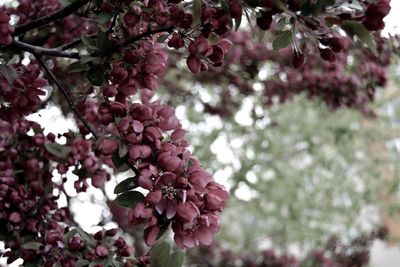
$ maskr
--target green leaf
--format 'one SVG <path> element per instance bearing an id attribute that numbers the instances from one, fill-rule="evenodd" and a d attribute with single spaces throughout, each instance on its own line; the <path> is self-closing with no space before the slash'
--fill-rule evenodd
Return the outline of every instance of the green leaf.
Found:
<path id="1" fill-rule="evenodd" d="M 192 10 L 193 21 L 192 24 L 193 26 L 197 26 L 197 25 L 201 24 L 202 6 L 202 0 L 195 0 L 193 1 Z"/>
<path id="2" fill-rule="evenodd" d="M 300 11 L 301 9 L 301 15 L 304 16 L 309 16 L 312 12 L 312 8 L 311 4 L 307 1 L 303 3 L 302 3 L 301 7 Z"/>
<path id="3" fill-rule="evenodd" d="M 66 146 L 61 145 L 57 143 L 49 143 L 44 145 L 46 146 L 45 147 L 48 152 L 53 155 L 59 157 L 57 158 L 66 159 L 71 151 L 71 148 Z"/>
<path id="4" fill-rule="evenodd" d="M 116 194 L 122 193 L 133 189 L 137 187 L 138 187 L 138 177 L 131 177 L 126 179 L 121 182 L 115 187 L 114 192 Z"/>
<path id="5" fill-rule="evenodd" d="M 160 35 L 157 39 L 157 42 L 160 43 L 164 43 L 169 36 L 169 34 L 162 34 L 164 35 Z"/>
<path id="6" fill-rule="evenodd" d="M 69 66 L 69 68 L 68 72 L 71 73 L 79 73 L 85 71 L 89 70 L 88 69 L 88 66 L 85 64 L 83 64 L 79 61 L 77 61 L 73 63 Z"/>
<path id="7" fill-rule="evenodd" d="M 314 16 L 318 16 L 321 12 L 323 10 L 327 7 L 335 4 L 335 1 L 333 0 L 317 0 L 311 7 L 311 12 L 313 15 Z"/>
<path id="8" fill-rule="evenodd" d="M 17 77 L 18 75 L 15 69 L 5 64 L 0 64 L 0 72 L 4 77 L 10 85 L 12 84 Z"/>
<path id="9" fill-rule="evenodd" d="M 240 16 L 240 17 L 235 19 L 234 22 L 235 20 L 235 30 L 236 32 L 239 28 L 241 24 L 242 18 L 242 16 Z"/>
<path id="10" fill-rule="evenodd" d="M 73 229 L 64 234 L 63 239 L 64 244 L 68 244 L 68 242 L 69 238 L 70 238 L 77 234 L 77 233 L 76 229 Z"/>
<path id="11" fill-rule="evenodd" d="M 87 36 L 83 35 L 82 34 L 81 39 L 83 44 L 89 48 L 95 48 L 96 46 L 95 47 L 96 43 L 95 40 Z"/>
<path id="12" fill-rule="evenodd" d="M 287 13 L 292 14 L 293 12 L 288 9 L 285 3 L 284 3 L 280 0 L 274 0 L 274 5 L 278 8 Z"/>
<path id="13" fill-rule="evenodd" d="M 100 58 L 89 56 L 91 55 L 82 55 L 80 61 L 82 64 L 86 64 L 90 62 L 94 64 L 98 64 L 100 62 L 99 59 Z"/>
<path id="14" fill-rule="evenodd" d="M 117 197 L 114 201 L 115 204 L 125 207 L 133 207 L 138 203 L 144 200 L 145 198 L 143 194 L 137 191 L 128 191 L 117 196 Z"/>
<path id="15" fill-rule="evenodd" d="M 170 253 L 170 246 L 169 242 L 165 241 L 163 241 L 158 243 L 153 246 L 150 261 L 150 267 L 169 267 Z"/>
<path id="16" fill-rule="evenodd" d="M 108 38 L 108 34 L 104 32 L 101 30 L 99 30 L 97 34 L 96 46 L 97 48 L 98 54 L 103 57 L 111 54 L 113 48 L 111 40 Z"/>
<path id="17" fill-rule="evenodd" d="M 126 143 L 122 142 L 121 142 L 119 143 L 118 156 L 121 158 L 125 157 L 127 154 L 129 150 L 129 147 Z"/>
<path id="18" fill-rule="evenodd" d="M 90 237 L 87 233 L 80 228 L 79 227 L 75 227 L 77 228 L 74 228 L 79 234 L 81 238 L 85 240 L 88 244 L 92 246 L 96 246 L 96 241 Z"/>
<path id="19" fill-rule="evenodd" d="M 60 4 L 64 7 L 65 7 L 71 4 L 71 1 L 69 0 L 59 0 Z"/>
<path id="20" fill-rule="evenodd" d="M 90 263 L 88 260 L 82 259 L 80 261 L 79 259 L 76 263 L 75 261 L 75 267 L 81 267 L 89 265 Z"/>
<path id="21" fill-rule="evenodd" d="M 75 175 L 81 178 L 83 178 L 87 176 L 87 172 L 85 168 L 77 168 L 77 167 L 71 172 Z"/>
<path id="22" fill-rule="evenodd" d="M 113 16 L 113 14 L 111 13 L 105 12 L 103 11 L 99 13 L 97 20 L 100 24 L 103 24 L 109 21 L 110 21 Z"/>
<path id="23" fill-rule="evenodd" d="M 169 264 L 168 262 L 168 267 L 181 267 L 183 264 L 185 253 L 182 251 L 175 251 L 170 255 Z"/>
<path id="24" fill-rule="evenodd" d="M 86 75 L 90 83 L 95 86 L 99 86 L 103 85 L 106 81 L 106 79 L 104 74 L 102 70 L 94 67 L 92 68 L 91 68 L 87 71 Z"/>
<path id="25" fill-rule="evenodd" d="M 113 154 L 112 157 L 112 161 L 115 167 L 118 169 L 123 165 L 125 164 L 125 159 L 118 156 L 118 154 Z"/>
<path id="26" fill-rule="evenodd" d="M 21 246 L 25 249 L 38 250 L 39 250 L 42 245 L 43 247 L 43 244 L 39 242 L 35 242 L 31 241 L 33 242 L 28 242 Z"/>
<path id="27" fill-rule="evenodd" d="M 292 40 L 292 32 L 290 31 L 283 31 L 278 33 L 274 41 L 273 42 L 273 49 L 277 50 L 283 48 L 287 47 L 291 42 Z"/>
<path id="28" fill-rule="evenodd" d="M 349 37 L 354 38 L 352 37 L 356 36 L 363 42 L 367 45 L 372 52 L 376 54 L 377 52 L 375 43 L 370 32 L 366 29 L 364 25 L 356 21 L 349 20 L 345 20 L 344 22 L 343 20 L 342 28 L 346 33 Z"/>

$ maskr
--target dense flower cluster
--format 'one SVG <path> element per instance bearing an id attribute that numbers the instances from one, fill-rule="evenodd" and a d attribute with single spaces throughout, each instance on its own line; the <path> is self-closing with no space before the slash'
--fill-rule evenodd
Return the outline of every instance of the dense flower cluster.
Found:
<path id="1" fill-rule="evenodd" d="M 47 80 L 41 77 L 39 67 L 33 64 L 26 66 L 21 65 L 8 67 L 11 73 L 15 73 L 16 77 L 12 77 L 8 72 L 9 77 L 0 72 L 0 97 L 2 101 L 0 104 L 0 118 L 10 121 L 21 116 L 30 114 L 36 111 L 42 101 L 39 96 L 45 95 L 47 93 L 42 88 L 48 84 Z"/>
<path id="2" fill-rule="evenodd" d="M 133 249 L 121 238 L 113 238 L 117 233 L 117 229 L 100 232 L 93 237 L 66 226 L 72 222 L 71 216 L 68 208 L 58 206 L 57 201 L 63 189 L 63 183 L 57 184 L 52 181 L 53 176 L 51 160 L 53 157 L 45 146 L 54 144 L 55 138 L 53 134 L 44 135 L 39 125 L 21 118 L 11 123 L 0 120 L 0 205 L 0 234 L 4 237 L 5 249 L 11 249 L 1 253 L 0 256 L 8 256 L 8 264 L 21 257 L 25 262 L 30 262 L 45 266 L 52 266 L 56 263 L 60 263 L 64 266 L 74 266 L 78 260 L 86 260 L 90 262 L 97 260 L 99 264 L 113 253 L 123 261 L 123 257 L 130 257 Z M 30 129 L 36 133 L 32 137 L 26 134 Z M 55 188 L 60 193 L 53 193 Z"/>
<path id="3" fill-rule="evenodd" d="M 312 48 L 315 52 L 318 48 L 322 59 L 331 62 L 335 60 L 335 54 L 339 52 L 346 47 L 346 40 L 340 37 L 331 27 L 333 25 L 343 26 L 350 21 L 354 25 L 355 22 L 358 28 L 363 26 L 357 21 L 359 21 L 370 31 L 375 31 L 382 30 L 384 26 L 383 18 L 390 12 L 390 0 L 381 0 L 371 3 L 368 1 L 358 1 L 361 9 L 355 8 L 350 5 L 344 7 L 337 1 L 326 1 L 320 2 L 293 0 L 277 1 L 270 0 L 256 1 L 247 1 L 243 3 L 235 0 L 229 1 L 230 16 L 235 19 L 239 19 L 243 13 L 243 9 L 256 9 L 256 24 L 262 30 L 275 30 L 278 25 L 282 14 L 292 14 L 290 34 L 293 34 L 293 39 L 288 37 L 284 39 L 292 40 L 286 44 L 293 43 L 294 48 L 293 55 L 293 66 L 301 66 L 305 58 L 302 52 L 307 52 L 302 49 L 303 44 L 307 42 L 308 38 L 312 38 L 318 42 L 318 46 Z M 321 19 L 316 20 L 312 17 L 321 16 Z"/>
<path id="4" fill-rule="evenodd" d="M 211 244 L 212 236 L 219 230 L 219 213 L 223 208 L 228 197 L 228 192 L 220 185 L 212 181 L 212 177 L 201 167 L 199 162 L 191 156 L 190 152 L 186 149 L 189 144 L 184 138 L 185 132 L 182 128 L 171 107 L 163 105 L 157 102 L 150 102 L 146 104 L 135 103 L 130 106 L 128 111 L 126 106 L 118 102 L 110 102 L 109 107 L 114 116 L 122 117 L 117 126 L 122 139 L 127 145 L 126 154 L 119 154 L 137 167 L 139 172 L 137 185 L 149 191 L 144 201 L 136 205 L 129 214 L 129 219 L 135 224 L 145 223 L 145 240 L 148 245 L 152 245 L 156 240 L 160 231 L 160 227 L 168 226 L 173 221 L 172 227 L 175 233 L 175 241 L 180 248 L 188 248 L 200 244 Z M 111 139 L 103 139 L 99 145 L 99 150 L 105 156 L 111 155 L 119 151 L 119 142 Z M 119 107 L 113 109 L 113 105 Z"/>
<path id="5" fill-rule="evenodd" d="M 201 101 L 205 112 L 212 114 L 217 114 L 222 117 L 230 117 L 240 106 L 242 98 L 251 95 L 257 95 L 267 107 L 276 102 L 284 102 L 291 99 L 297 94 L 304 93 L 310 98 L 321 100 L 334 109 L 345 107 L 355 108 L 366 114 L 371 113 L 367 105 L 374 100 L 376 89 L 385 86 L 387 79 L 387 72 L 390 62 L 390 48 L 384 39 L 376 37 L 379 58 L 367 49 L 354 46 L 347 37 L 338 37 L 329 42 L 333 44 L 337 41 L 342 43 L 343 49 L 332 54 L 335 58 L 333 62 L 320 60 L 320 56 L 310 52 L 306 54 L 307 60 L 297 68 L 292 68 L 292 50 L 288 48 L 277 51 L 270 49 L 265 44 L 253 41 L 247 33 L 238 31 L 227 36 L 233 44 L 232 49 L 226 54 L 223 66 L 199 74 L 195 79 L 212 88 L 214 96 L 209 102 Z M 181 72 L 173 76 L 166 76 L 164 83 L 167 91 L 174 95 L 173 101 L 179 96 L 182 102 L 192 102 L 200 100 L 198 95 L 174 82 L 174 79 L 180 79 L 187 73 Z M 178 58 L 171 57 L 170 68 L 178 68 Z M 256 91 L 254 84 L 262 85 L 262 90 Z"/>
<path id="6" fill-rule="evenodd" d="M 124 51 L 124 60 L 119 62 L 113 63 L 111 71 L 109 75 L 109 80 L 114 84 L 106 86 L 103 90 L 104 97 L 116 97 L 116 99 L 123 102 L 126 98 L 136 94 L 138 89 L 149 89 L 154 90 L 159 87 L 159 80 L 166 71 L 167 63 L 167 55 L 163 49 L 163 45 L 148 41 L 145 41 L 140 43 L 139 47 Z"/>
<path id="7" fill-rule="evenodd" d="M 82 35 L 94 34 L 96 28 L 95 25 L 87 15 L 88 14 L 76 15 L 69 16 L 49 25 L 48 26 L 45 37 L 41 35 L 39 39 L 32 37 L 34 42 L 43 42 L 43 38 L 48 47 L 55 47 L 78 38 Z M 36 1 L 18 0 L 18 6 L 15 8 L 11 8 L 7 9 L 7 15 L 16 15 L 18 18 L 17 25 L 24 25 L 39 18 L 53 13 L 63 8 L 63 6 L 59 0 L 40 0 Z"/>
<path id="8" fill-rule="evenodd" d="M 0 6 L 0 45 L 7 45 L 11 44 L 12 40 L 12 37 L 13 29 L 10 25 L 9 22 L 10 18 L 2 8 Z"/>

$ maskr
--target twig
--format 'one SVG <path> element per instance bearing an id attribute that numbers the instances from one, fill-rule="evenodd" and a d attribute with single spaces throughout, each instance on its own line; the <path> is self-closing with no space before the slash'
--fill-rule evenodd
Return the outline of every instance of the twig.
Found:
<path id="1" fill-rule="evenodd" d="M 80 59 L 80 57 L 79 53 L 75 52 L 67 52 L 61 51 L 58 49 L 49 49 L 31 45 L 20 41 L 14 40 L 10 46 L 13 47 L 32 53 L 32 54 L 41 56 L 43 55 L 68 58 Z"/>
<path id="2" fill-rule="evenodd" d="M 119 13 L 118 11 L 114 16 L 110 26 L 106 33 L 108 34 L 112 32 L 116 24 L 116 21 L 118 17 Z"/>
<path id="3" fill-rule="evenodd" d="M 56 48 L 59 50 L 66 50 L 70 49 L 79 44 L 83 41 L 82 40 L 81 38 L 78 38 L 70 42 L 65 44 L 58 47 Z M 87 37 L 93 39 L 97 37 L 97 34 L 90 34 L 92 35 L 88 35 Z"/>
<path id="4" fill-rule="evenodd" d="M 98 135 L 95 131 L 86 120 L 79 111 L 75 106 L 69 94 L 63 86 L 59 83 L 57 79 L 53 73 L 47 66 L 43 60 L 40 55 L 34 54 L 34 55 L 42 67 L 50 78 L 59 89 L 66 99 L 72 111 L 76 114 L 79 119 L 94 137 L 96 139 L 98 139 Z"/>
<path id="5" fill-rule="evenodd" d="M 162 32 L 166 32 L 170 33 L 173 31 L 174 27 L 173 26 L 169 26 L 167 27 L 163 27 L 153 30 L 149 30 L 145 32 L 135 36 L 126 40 L 122 43 L 117 46 L 117 48 L 119 48 L 124 47 L 137 41 L 148 36 L 158 33 Z"/>
<path id="6" fill-rule="evenodd" d="M 49 23 L 60 19 L 70 15 L 80 8 L 86 4 L 91 0 L 77 0 L 70 5 L 65 7 L 62 9 L 52 14 L 43 17 L 31 22 L 25 24 L 18 27 L 16 27 L 14 34 L 16 36 L 20 35 L 32 30 L 40 27 Z"/>

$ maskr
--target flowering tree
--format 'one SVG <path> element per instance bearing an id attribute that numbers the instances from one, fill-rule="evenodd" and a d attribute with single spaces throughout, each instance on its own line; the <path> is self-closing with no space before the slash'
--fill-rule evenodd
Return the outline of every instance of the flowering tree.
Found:
<path id="1" fill-rule="evenodd" d="M 149 0 L 145 1 L 85 0 L 40 1 L 18 0 L 0 8 L 0 152 L 0 234 L 7 250 L 2 254 L 11 262 L 21 258 L 29 266 L 181 266 L 184 250 L 200 245 L 210 245 L 220 226 L 220 214 L 230 194 L 217 183 L 188 149 L 190 144 L 172 106 L 156 100 L 158 87 L 166 87 L 170 102 L 182 96 L 188 102 L 196 100 L 196 92 L 186 83 L 178 82 L 188 76 L 207 86 L 216 87 L 215 98 L 211 103 L 201 101 L 205 112 L 227 117 L 243 97 L 254 93 L 253 82 L 263 83 L 266 89 L 258 99 L 264 108 L 276 99 L 283 101 L 305 90 L 310 97 L 323 99 L 331 108 L 352 107 L 371 115 L 366 105 L 374 98 L 375 88 L 385 84 L 385 67 L 389 64 L 390 46 L 378 33 L 384 26 L 383 19 L 390 10 L 389 1 L 341 1 L 327 0 L 307 1 L 293 0 L 211 1 Z M 68 207 L 60 207 L 57 201 L 61 196 L 71 201 L 64 185 L 73 175 L 78 178 L 74 183 L 76 192 L 85 192 L 90 186 L 103 189 L 106 182 L 119 172 L 128 172 L 130 176 L 115 187 L 116 199 L 108 204 L 120 229 L 103 230 L 93 235 L 86 234 L 74 220 Z M 79 130 L 60 134 L 44 133 L 42 126 L 25 118 L 50 104 L 59 106 L 67 117 L 71 112 Z M 134 251 L 121 235 L 131 232 L 132 226 L 142 229 L 144 242 L 151 249 Z M 266 61 L 274 62 L 272 79 L 258 81 L 258 73 L 267 65 Z M 157 241 L 168 229 L 172 229 L 176 249 L 167 242 Z M 217 85 L 223 83 L 238 91 L 236 99 Z M 261 39 L 265 35 L 265 41 L 254 41 L 256 35 Z M 354 65 L 348 58 L 358 58 Z M 240 22 L 247 17 L 247 24 Z"/>

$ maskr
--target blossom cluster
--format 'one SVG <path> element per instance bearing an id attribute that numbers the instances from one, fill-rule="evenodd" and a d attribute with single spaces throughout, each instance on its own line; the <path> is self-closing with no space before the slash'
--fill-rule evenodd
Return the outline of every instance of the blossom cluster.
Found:
<path id="1" fill-rule="evenodd" d="M 135 103 L 129 106 L 129 111 L 123 103 L 118 104 L 119 109 L 115 111 L 110 107 L 117 102 L 109 102 L 110 110 L 117 116 L 122 117 L 117 125 L 120 137 L 127 145 L 126 155 L 120 153 L 122 157 L 126 156 L 128 161 L 136 166 L 139 173 L 137 179 L 138 186 L 149 191 L 146 198 L 133 207 L 129 215 L 129 220 L 134 224 L 145 224 L 144 230 L 146 243 L 151 246 L 156 241 L 162 227 L 167 227 L 172 221 L 172 228 L 175 234 L 175 242 L 181 248 L 188 248 L 201 244 L 209 245 L 212 241 L 212 235 L 218 231 L 220 220 L 219 215 L 228 197 L 228 193 L 223 186 L 213 181 L 211 175 L 204 170 L 196 159 L 192 157 L 187 148 L 189 144 L 184 137 L 186 132 L 182 128 L 171 107 L 155 102 L 150 102 L 145 104 Z M 105 156 L 111 155 L 119 151 L 119 142 L 106 138 L 99 142 L 99 150 Z"/>
<path id="2" fill-rule="evenodd" d="M 9 23 L 10 18 L 4 10 L 0 7 L 0 45 L 7 45 L 11 44 L 12 40 L 12 37 L 13 29 Z"/>
<path id="3" fill-rule="evenodd" d="M 344 107 L 354 108 L 365 114 L 370 114 L 369 103 L 373 101 L 377 88 L 385 86 L 387 79 L 387 70 L 389 66 L 391 49 L 387 39 L 375 36 L 379 57 L 366 48 L 361 48 L 351 43 L 348 37 L 342 36 L 328 39 L 329 43 L 336 52 L 329 55 L 336 59 L 331 61 L 321 61 L 320 56 L 305 48 L 308 52 L 303 52 L 307 59 L 297 68 L 293 68 L 293 50 L 289 48 L 282 49 L 278 51 L 272 49 L 263 43 L 253 41 L 247 32 L 238 31 L 226 36 L 234 45 L 225 56 L 224 64 L 220 67 L 211 69 L 198 75 L 195 79 L 211 89 L 214 96 L 210 101 L 200 101 L 204 108 L 204 112 L 218 115 L 223 118 L 232 116 L 239 106 L 244 97 L 255 95 L 261 100 L 263 108 L 268 108 L 272 103 L 288 101 L 298 94 L 303 93 L 310 98 L 322 100 L 328 106 L 333 109 Z M 168 92 L 174 94 L 174 100 L 178 99 L 183 103 L 199 101 L 199 96 L 194 92 L 185 88 L 174 82 L 175 79 L 190 79 L 183 70 L 176 76 L 167 76 L 162 83 Z M 179 58 L 170 56 L 170 68 L 178 68 Z M 262 85 L 261 89 L 255 90 L 255 84 Z M 320 53 L 328 57 L 325 50 Z M 263 73 L 268 68 L 267 77 Z M 355 73 L 354 69 L 359 69 Z"/>
<path id="4" fill-rule="evenodd" d="M 53 182 L 53 172 L 52 155 L 45 147 L 55 143 L 55 135 L 51 133 L 44 135 L 39 125 L 24 119 L 18 119 L 11 122 L 0 120 L 0 206 L 0 234 L 4 237 L 5 249 L 11 249 L 1 253 L 0 256 L 8 257 L 8 264 L 21 257 L 26 262 L 34 263 L 44 266 L 52 266 L 56 263 L 60 263 L 64 266 L 76 266 L 77 260 L 85 260 L 90 262 L 102 260 L 110 256 L 114 253 L 121 259 L 132 256 L 132 249 L 122 237 L 114 238 L 118 232 L 117 229 L 101 231 L 92 237 L 66 225 L 71 224 L 72 220 L 69 209 L 65 207 L 59 207 L 57 201 L 63 191 L 63 183 L 57 184 Z M 27 135 L 28 130 L 34 130 L 34 136 Z"/>
<path id="5" fill-rule="evenodd" d="M 0 98 L 4 101 L 0 107 L 0 117 L 5 120 L 11 121 L 19 117 L 33 113 L 39 108 L 41 101 L 40 97 L 46 94 L 45 90 L 42 88 L 48 84 L 47 80 L 41 76 L 39 67 L 34 64 L 28 64 L 30 65 L 7 66 L 10 72 L 8 77 L 0 74 Z M 11 75 L 15 73 L 15 78 Z"/>
<path id="6" fill-rule="evenodd" d="M 50 24 L 56 29 L 50 30 L 46 33 L 45 42 L 47 47 L 55 47 L 78 38 L 82 35 L 94 34 L 96 27 L 92 20 L 85 14 L 81 15 L 72 15 L 55 22 L 56 23 Z M 22 0 L 18 0 L 18 6 L 14 8 L 8 8 L 6 11 L 8 15 L 14 15 L 18 18 L 17 25 L 24 25 L 35 20 L 58 11 L 64 7 L 59 0 L 38 0 L 32 1 Z"/>

